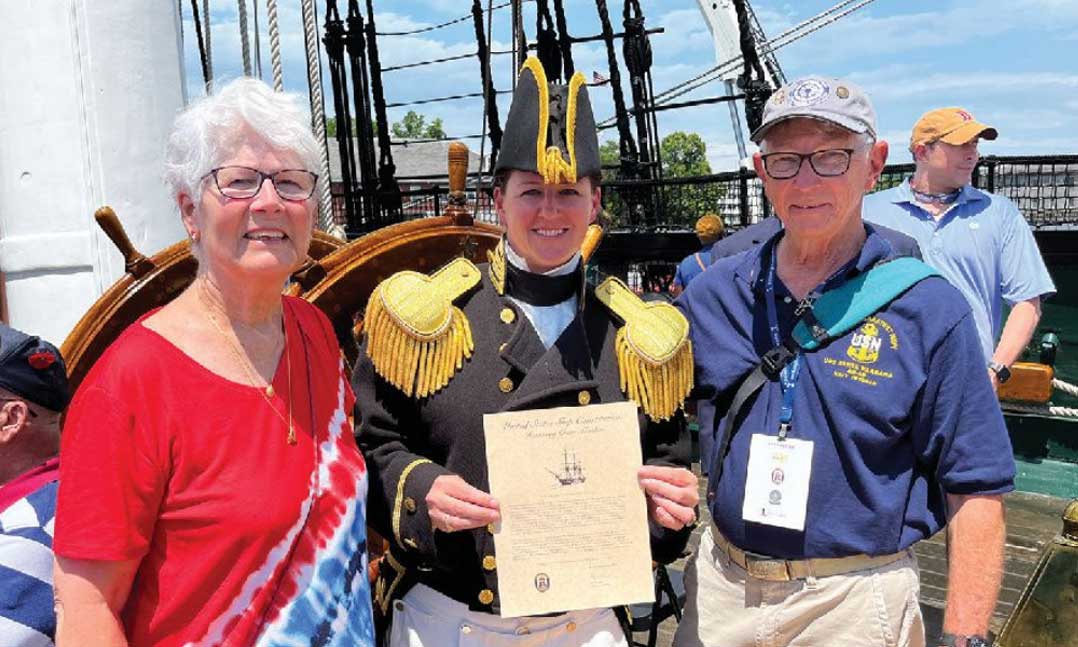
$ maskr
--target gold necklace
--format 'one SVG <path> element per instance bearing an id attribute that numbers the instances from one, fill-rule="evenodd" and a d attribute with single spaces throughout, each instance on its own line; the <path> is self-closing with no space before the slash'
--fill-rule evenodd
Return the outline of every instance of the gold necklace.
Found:
<path id="1" fill-rule="evenodd" d="M 282 320 L 282 328 L 284 335 L 283 351 L 286 361 L 288 384 L 288 415 L 287 419 L 279 412 L 273 404 L 271 398 L 275 393 L 271 382 L 264 387 L 256 387 L 271 410 L 286 424 L 288 429 L 287 440 L 289 445 L 297 445 L 297 439 L 293 422 L 292 407 L 292 376 L 290 356 L 287 344 L 287 327 Z M 227 333 L 210 310 L 209 295 L 205 294 L 207 314 L 211 323 L 226 341 L 252 385 L 257 385 L 263 381 L 258 375 L 249 359 L 242 351 L 238 342 L 233 340 Z M 208 287 L 203 283 L 201 292 L 208 292 Z"/>

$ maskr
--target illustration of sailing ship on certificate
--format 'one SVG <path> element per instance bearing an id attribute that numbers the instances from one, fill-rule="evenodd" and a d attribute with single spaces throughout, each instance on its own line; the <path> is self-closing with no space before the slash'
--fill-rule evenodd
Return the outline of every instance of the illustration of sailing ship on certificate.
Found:
<path id="1" fill-rule="evenodd" d="M 563 464 L 558 472 L 547 468 L 547 471 L 563 486 L 568 486 L 585 483 L 586 477 L 583 465 L 579 460 L 575 453 L 571 453 L 566 447 L 563 451 Z"/>

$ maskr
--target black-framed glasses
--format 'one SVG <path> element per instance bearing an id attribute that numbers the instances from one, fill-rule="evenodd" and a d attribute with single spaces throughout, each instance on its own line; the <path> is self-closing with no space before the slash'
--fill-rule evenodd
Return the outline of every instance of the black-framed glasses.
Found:
<path id="1" fill-rule="evenodd" d="M 269 179 L 280 198 L 291 201 L 300 201 L 308 199 L 312 196 L 317 184 L 318 175 L 309 171 L 296 169 L 287 169 L 268 174 L 252 168 L 241 166 L 226 166 L 213 169 L 206 176 L 212 175 L 216 185 L 221 194 L 229 198 L 242 199 L 252 198 L 258 194 L 265 180 Z"/>
<path id="2" fill-rule="evenodd" d="M 853 148 L 829 149 L 817 151 L 807 154 L 803 154 L 792 152 L 777 152 L 765 154 L 761 156 L 766 173 L 773 179 L 782 180 L 794 178 L 799 172 L 804 162 L 808 158 L 811 167 L 816 174 L 822 177 L 835 177 L 843 175 L 848 171 L 853 153 L 859 149 Z"/>

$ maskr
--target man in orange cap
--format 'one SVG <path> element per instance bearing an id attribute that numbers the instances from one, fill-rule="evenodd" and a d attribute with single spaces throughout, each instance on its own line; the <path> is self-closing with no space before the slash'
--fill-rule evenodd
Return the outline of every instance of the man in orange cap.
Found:
<path id="1" fill-rule="evenodd" d="M 995 387 L 1010 377 L 1010 367 L 1019 357 L 1032 336 L 1041 315 L 1041 300 L 1056 292 L 1027 222 L 1010 199 L 974 188 L 970 182 L 978 160 L 978 141 L 997 139 L 997 130 L 975 119 L 965 108 L 947 107 L 926 112 L 913 127 L 909 148 L 917 165 L 913 177 L 897 187 L 867 196 L 862 207 L 864 219 L 902 232 L 918 240 L 924 259 L 961 291 L 972 307 L 990 377 Z M 1003 326 L 1003 302 L 1011 305 L 1011 312 Z"/>
<path id="2" fill-rule="evenodd" d="M 712 263 L 711 250 L 714 244 L 722 238 L 725 229 L 725 225 L 720 217 L 712 213 L 706 213 L 696 221 L 694 229 L 702 247 L 699 251 L 684 258 L 680 263 L 675 274 L 671 290 L 671 294 L 676 297 L 686 288 L 691 280 L 705 270 Z"/>

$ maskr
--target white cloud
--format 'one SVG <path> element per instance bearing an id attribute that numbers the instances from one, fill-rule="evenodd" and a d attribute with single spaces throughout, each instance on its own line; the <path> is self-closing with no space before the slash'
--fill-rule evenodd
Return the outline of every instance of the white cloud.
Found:
<path id="1" fill-rule="evenodd" d="M 864 83 L 866 90 L 878 104 L 881 100 L 906 98 L 932 94 L 935 105 L 950 102 L 967 103 L 972 95 L 1011 95 L 1017 92 L 1026 94 L 1036 89 L 1078 89 L 1078 75 L 1047 72 L 1021 73 L 1002 73 L 979 72 L 975 73 L 938 73 L 908 78 L 904 82 L 878 83 L 869 79 Z"/>

